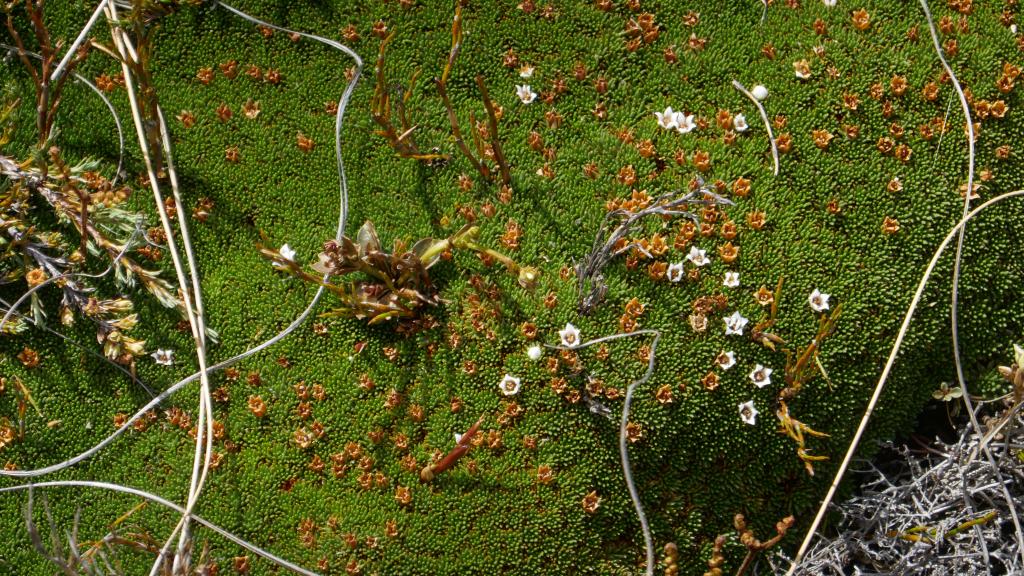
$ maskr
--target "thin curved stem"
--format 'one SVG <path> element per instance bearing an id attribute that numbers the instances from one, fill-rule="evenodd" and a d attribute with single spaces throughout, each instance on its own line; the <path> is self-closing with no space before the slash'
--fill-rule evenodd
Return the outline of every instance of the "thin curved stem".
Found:
<path id="1" fill-rule="evenodd" d="M 572 348 L 559 345 L 545 345 L 549 348 L 561 350 L 569 350 L 580 349 L 604 342 L 619 339 L 647 335 L 654 335 L 648 360 L 648 366 L 643 376 L 629 384 L 627 388 L 620 420 L 619 445 L 620 458 L 625 480 L 633 504 L 640 522 L 645 543 L 646 559 L 645 576 L 653 576 L 654 564 L 654 548 L 652 534 L 633 478 L 628 450 L 627 436 L 627 428 L 633 393 L 638 386 L 647 382 L 653 373 L 655 364 L 656 349 L 661 337 L 661 331 L 652 329 L 644 329 L 628 333 L 620 333 L 606 336 L 584 342 Z"/>

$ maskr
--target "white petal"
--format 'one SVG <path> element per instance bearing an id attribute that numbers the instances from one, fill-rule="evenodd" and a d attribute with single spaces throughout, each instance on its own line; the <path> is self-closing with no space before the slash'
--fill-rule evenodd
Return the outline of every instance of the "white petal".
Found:
<path id="1" fill-rule="evenodd" d="M 769 94 L 768 90 L 765 86 L 761 85 L 757 85 L 751 90 L 752 94 L 757 100 L 762 101 L 766 99 Z"/>
<path id="2" fill-rule="evenodd" d="M 753 400 L 752 400 L 739 404 L 738 406 L 741 419 L 747 424 L 752 425 L 756 425 L 756 418 L 759 413 L 754 405 Z"/>

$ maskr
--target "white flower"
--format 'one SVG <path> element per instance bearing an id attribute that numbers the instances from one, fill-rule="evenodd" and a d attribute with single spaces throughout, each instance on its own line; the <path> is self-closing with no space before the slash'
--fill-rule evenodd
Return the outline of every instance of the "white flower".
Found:
<path id="1" fill-rule="evenodd" d="M 738 405 L 740 417 L 747 424 L 752 425 L 756 425 L 756 418 L 759 413 L 757 409 L 754 406 L 753 399 L 744 403 Z"/>
<path id="2" fill-rule="evenodd" d="M 1009 29 L 1012 34 L 1015 35 L 1017 34 L 1018 30 L 1018 28 L 1016 24 L 1011 24 Z"/>
<path id="3" fill-rule="evenodd" d="M 710 264 L 710 260 L 706 255 L 706 251 L 698 248 L 696 246 L 692 246 L 686 258 L 696 266 L 702 266 Z"/>
<path id="4" fill-rule="evenodd" d="M 669 105 L 663 112 L 654 112 L 660 127 L 666 129 L 671 129 L 679 127 L 676 114 Z"/>
<path id="5" fill-rule="evenodd" d="M 499 383 L 499 388 L 505 396 L 516 395 L 519 391 L 521 386 L 520 379 L 509 374 L 505 374 L 503 378 Z"/>
<path id="6" fill-rule="evenodd" d="M 823 0 L 823 4 L 827 7 L 832 8 L 830 7 L 835 7 L 837 3 L 837 0 Z"/>
<path id="7" fill-rule="evenodd" d="M 568 348 L 576 348 L 580 343 L 580 333 L 578 329 L 570 323 L 567 323 L 564 329 L 559 332 L 562 345 Z"/>
<path id="8" fill-rule="evenodd" d="M 694 120 L 694 115 L 687 115 L 682 112 L 676 111 L 675 116 L 676 128 L 678 133 L 683 134 L 691 132 L 696 128 L 696 124 Z"/>
<path id="9" fill-rule="evenodd" d="M 724 318 L 725 328 L 725 335 L 742 335 L 744 327 L 748 324 L 748 320 L 741 315 L 739 311 L 735 311 L 731 316 Z"/>
<path id="10" fill-rule="evenodd" d="M 531 88 L 529 85 L 516 85 L 516 93 L 520 100 L 525 104 L 530 104 L 536 99 L 537 95 Z"/>
<path id="11" fill-rule="evenodd" d="M 684 271 L 683 262 L 677 262 L 679 263 L 674 263 L 668 266 L 666 273 L 666 277 L 669 281 L 674 282 L 678 282 L 682 280 Z"/>
<path id="12" fill-rule="evenodd" d="M 771 384 L 770 374 L 772 374 L 773 370 L 757 363 L 755 367 L 752 371 L 749 376 L 751 380 L 757 387 L 762 388 L 770 384 Z"/>
<path id="13" fill-rule="evenodd" d="M 734 271 L 727 271 L 724 278 L 723 285 L 727 287 L 734 288 L 739 286 L 739 273 Z"/>
<path id="14" fill-rule="evenodd" d="M 159 349 L 151 354 L 157 364 L 168 366 L 173 365 L 174 358 L 173 360 L 174 351 L 170 349 Z"/>
<path id="15" fill-rule="evenodd" d="M 519 69 L 519 76 L 524 79 L 528 79 L 528 78 L 532 77 L 534 71 L 534 67 L 528 64 L 523 64 Z"/>
<path id="16" fill-rule="evenodd" d="M 733 120 L 734 127 L 737 132 L 745 132 L 749 127 L 749 126 L 743 114 L 737 114 Z"/>
<path id="17" fill-rule="evenodd" d="M 537 361 L 542 357 L 543 353 L 542 348 L 538 345 L 531 345 L 527 351 L 527 355 L 530 360 Z"/>
<path id="18" fill-rule="evenodd" d="M 735 355 L 733 351 L 722 351 L 718 355 L 713 362 L 723 370 L 728 370 L 736 364 Z"/>
<path id="19" fill-rule="evenodd" d="M 814 289 L 808 299 L 810 307 L 816 312 L 821 312 L 829 308 L 829 302 L 830 294 L 821 293 L 818 289 Z"/>
<path id="20" fill-rule="evenodd" d="M 751 90 L 752 94 L 757 100 L 762 101 L 766 99 L 769 95 L 768 90 L 765 86 L 761 85 L 757 85 Z"/>

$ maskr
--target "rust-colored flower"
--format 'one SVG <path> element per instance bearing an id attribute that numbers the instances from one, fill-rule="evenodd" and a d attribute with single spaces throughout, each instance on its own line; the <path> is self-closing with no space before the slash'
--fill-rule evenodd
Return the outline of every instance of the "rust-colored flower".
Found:
<path id="1" fill-rule="evenodd" d="M 720 378 L 717 373 L 713 372 L 709 372 L 700 380 L 701 384 L 705 390 L 709 391 L 713 391 L 719 386 L 720 382 Z"/>
<path id="2" fill-rule="evenodd" d="M 634 317 L 638 317 L 644 313 L 645 307 L 639 300 L 638 298 L 634 297 L 626 303 L 624 307 L 624 311 L 628 314 Z"/>
<path id="3" fill-rule="evenodd" d="M 926 101 L 935 101 L 938 99 L 939 91 L 939 87 L 937 83 L 933 82 L 929 82 L 922 88 L 922 95 Z"/>
<path id="4" fill-rule="evenodd" d="M 233 116 L 233 112 L 227 104 L 223 103 L 217 107 L 216 112 L 218 118 L 222 123 L 230 120 Z"/>
<path id="5" fill-rule="evenodd" d="M 719 234 L 723 238 L 727 240 L 731 240 L 736 237 L 738 232 L 736 224 L 732 220 L 728 220 L 722 223 Z"/>
<path id="6" fill-rule="evenodd" d="M 766 222 L 766 214 L 762 211 L 755 211 L 750 213 L 747 217 L 747 221 L 751 228 L 755 230 L 761 230 L 765 226 Z"/>
<path id="7" fill-rule="evenodd" d="M 868 29 L 871 24 L 869 13 L 864 9 L 857 9 L 852 14 L 852 23 L 857 30 L 863 31 Z"/>
<path id="8" fill-rule="evenodd" d="M 884 137 L 880 137 L 876 144 L 877 150 L 884 155 L 892 153 L 895 146 L 895 142 L 890 138 L 886 136 L 882 136 Z"/>
<path id="9" fill-rule="evenodd" d="M 24 347 L 22 351 L 17 356 L 18 360 L 23 364 L 23 366 L 30 369 L 38 367 L 40 363 L 40 355 L 34 350 L 28 347 Z"/>
<path id="10" fill-rule="evenodd" d="M 673 395 L 673 391 L 672 386 L 668 384 L 665 384 L 657 389 L 655 396 L 657 400 L 660 404 L 668 404 L 674 401 Z"/>
<path id="11" fill-rule="evenodd" d="M 238 163 L 240 160 L 240 152 L 238 146 L 230 146 L 225 149 L 225 159 L 229 162 L 234 163 Z"/>
<path id="12" fill-rule="evenodd" d="M 1004 100 L 1001 99 L 991 103 L 989 111 L 993 117 L 999 119 L 1003 118 L 1008 110 L 1008 106 L 1006 104 Z"/>
<path id="13" fill-rule="evenodd" d="M 205 85 L 207 85 L 213 80 L 214 76 L 214 72 L 212 67 L 203 67 L 197 72 L 196 77 L 199 82 Z"/>
<path id="14" fill-rule="evenodd" d="M 310 152 L 315 146 L 314 141 L 301 132 L 298 132 L 296 138 L 296 144 L 299 149 L 303 152 Z"/>
<path id="15" fill-rule="evenodd" d="M 833 135 L 829 131 L 817 129 L 812 131 L 812 136 L 815 146 L 821 149 L 827 149 L 831 140 L 833 139 Z"/>
<path id="16" fill-rule="evenodd" d="M 955 57 L 958 53 L 958 43 L 955 38 L 951 38 L 942 43 L 942 48 L 944 53 L 949 57 Z"/>
<path id="17" fill-rule="evenodd" d="M 909 86 L 906 77 L 901 75 L 894 75 L 890 82 L 890 88 L 895 96 L 899 97 L 905 93 Z"/>
<path id="18" fill-rule="evenodd" d="M 554 473 L 551 466 L 545 464 L 538 466 L 537 472 L 537 482 L 541 484 L 546 485 L 550 484 L 554 479 Z"/>
<path id="19" fill-rule="evenodd" d="M 711 159 L 710 154 L 702 150 L 698 150 L 694 153 L 693 160 L 693 165 L 701 172 L 705 172 L 709 170 L 711 166 Z"/>
<path id="20" fill-rule="evenodd" d="M 838 215 L 841 211 L 841 206 L 837 198 L 833 198 L 829 200 L 826 206 L 826 210 L 833 215 Z"/>
<path id="21" fill-rule="evenodd" d="M 37 287 L 47 280 L 47 275 L 42 268 L 34 268 L 25 273 L 25 279 L 29 288 Z"/>
<path id="22" fill-rule="evenodd" d="M 766 58 L 770 60 L 774 60 L 776 56 L 776 49 L 772 43 L 767 43 L 762 46 L 761 50 L 761 54 Z"/>
<path id="23" fill-rule="evenodd" d="M 598 495 L 596 491 L 592 491 L 582 498 L 581 503 L 584 510 L 585 511 L 590 514 L 595 514 L 602 500 Z"/>
<path id="24" fill-rule="evenodd" d="M 719 109 L 716 115 L 716 124 L 721 128 L 725 130 L 730 130 L 733 126 L 733 116 L 728 110 L 724 109 Z"/>
<path id="25" fill-rule="evenodd" d="M 779 152 L 785 154 L 791 151 L 792 147 L 792 136 L 788 133 L 781 133 L 776 139 L 776 146 Z"/>
<path id="26" fill-rule="evenodd" d="M 892 235 L 896 233 L 900 230 L 900 223 L 896 219 L 886 216 L 883 221 L 882 226 L 882 232 L 888 235 Z"/>
<path id="27" fill-rule="evenodd" d="M 755 300 L 762 306 L 770 306 L 774 301 L 774 293 L 763 284 L 753 295 Z"/>
<path id="28" fill-rule="evenodd" d="M 720 246 L 718 250 L 720 256 L 725 263 L 732 263 L 738 258 L 739 248 L 734 245 L 730 242 L 727 242 Z"/>
<path id="29" fill-rule="evenodd" d="M 654 157 L 657 153 L 652 141 L 648 138 L 637 143 L 636 146 L 637 150 L 641 157 L 646 158 L 650 158 Z"/>
<path id="30" fill-rule="evenodd" d="M 279 70 L 275 69 L 268 69 L 265 74 L 265 78 L 267 82 L 273 85 L 278 85 L 281 81 L 281 74 Z"/>
<path id="31" fill-rule="evenodd" d="M 904 144 L 900 144 L 895 147 L 894 152 L 894 156 L 903 163 L 907 163 L 910 159 L 912 154 L 912 149 L 908 145 Z"/>
<path id="32" fill-rule="evenodd" d="M 667 270 L 667 263 L 662 261 L 658 261 L 650 264 L 648 268 L 648 273 L 649 277 L 653 280 L 660 280 L 664 278 Z"/>
<path id="33" fill-rule="evenodd" d="M 631 165 L 625 165 L 618 171 L 617 180 L 620 184 L 627 186 L 632 186 L 636 181 L 636 173 L 635 168 Z"/>
<path id="34" fill-rule="evenodd" d="M 404 506 L 408 506 L 412 501 L 412 495 L 411 491 L 408 487 L 402 486 L 398 486 L 395 493 L 395 499 L 400 505 Z"/>
<path id="35" fill-rule="evenodd" d="M 314 440 L 314 435 L 304 427 L 301 427 L 293 433 L 293 440 L 301 449 L 308 449 L 312 444 Z"/>
<path id="36" fill-rule="evenodd" d="M 732 185 L 732 192 L 735 196 L 742 197 L 746 197 L 749 195 L 751 188 L 751 181 L 741 176 L 734 181 Z"/>
<path id="37" fill-rule="evenodd" d="M 627 423 L 626 432 L 627 438 L 630 443 L 635 443 L 642 439 L 643 435 L 643 429 L 639 424 L 632 422 Z"/>
<path id="38" fill-rule="evenodd" d="M 1009 158 L 1011 153 L 1011 147 L 1008 145 L 1002 145 L 997 147 L 995 151 L 995 156 L 1001 160 L 1005 160 Z"/>

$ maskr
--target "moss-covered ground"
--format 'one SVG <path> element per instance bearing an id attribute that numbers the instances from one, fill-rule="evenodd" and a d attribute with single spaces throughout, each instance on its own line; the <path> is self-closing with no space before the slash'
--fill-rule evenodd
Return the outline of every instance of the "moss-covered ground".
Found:
<path id="1" fill-rule="evenodd" d="M 657 545 L 678 544 L 681 574 L 703 573 L 715 534 L 731 532 L 732 515 L 742 511 L 765 537 L 781 517 L 796 515 L 789 544 L 809 522 L 860 417 L 926 262 L 962 210 L 968 151 L 961 111 L 931 44 L 920 5 L 907 1 L 773 2 L 763 23 L 760 2 L 649 2 L 636 13 L 624 2 L 539 2 L 531 13 L 514 0 L 472 1 L 463 10 L 465 37 L 447 87 L 464 131 L 485 113 L 474 77 L 481 74 L 503 114 L 498 132 L 513 169 L 510 199 L 475 173 L 456 147 L 434 83 L 449 54 L 453 11 L 449 2 L 237 0 L 238 7 L 277 24 L 347 42 L 368 64 L 345 121 L 342 140 L 350 191 L 349 234 L 370 218 L 385 242 L 451 235 L 473 216 L 486 243 L 542 271 L 538 288 L 525 292 L 512 276 L 464 251 L 430 270 L 446 303 L 431 312 L 439 326 L 410 336 L 355 320 L 311 320 L 275 347 L 213 377 L 222 456 L 196 510 L 225 529 L 309 568 L 336 575 L 355 565 L 365 574 L 636 574 L 643 564 L 643 541 L 618 460 L 618 416 L 625 386 L 644 372 L 641 337 L 579 352 L 583 372 L 603 380 L 610 419 L 566 398 L 585 387 L 550 350 L 540 362 L 529 361 L 522 323 L 535 323 L 538 342 L 553 344 L 568 321 L 587 339 L 618 332 L 625 304 L 634 297 L 645 305 L 638 324 L 663 331 L 652 379 L 638 389 L 631 419 L 643 432 L 629 447 L 636 479 Z M 209 323 L 221 336 L 210 357 L 226 359 L 276 334 L 307 305 L 314 288 L 275 272 L 254 247 L 263 231 L 273 246 L 288 243 L 308 263 L 334 231 L 338 210 L 332 113 L 353 63 L 337 51 L 280 33 L 268 36 L 217 7 L 184 10 L 162 21 L 152 71 L 167 114 L 193 113 L 195 126 L 170 121 L 188 209 L 204 197 L 214 202 L 208 221 L 191 223 Z M 44 416 L 28 411 L 25 437 L 0 451 L 0 460 L 22 469 L 49 465 L 83 451 L 114 431 L 116 414 L 131 414 L 150 397 L 120 373 L 40 331 L 2 339 L 2 374 L 25 381 Z M 650 279 L 648 259 L 630 270 L 622 256 L 607 267 L 608 298 L 590 317 L 578 315 L 572 265 L 587 254 L 610 199 L 685 189 L 697 173 L 710 183 L 721 181 L 734 205 L 718 211 L 711 233 L 674 248 L 683 220 L 646 221 L 646 237 L 660 231 L 670 246 L 659 262 L 683 261 L 691 245 L 705 249 L 712 263 L 681 283 Z M 978 160 L 981 200 L 1024 185 L 1020 91 L 997 87 L 1005 65 L 1022 65 L 1022 46 L 1007 25 L 1016 18 L 1016 1 L 934 4 L 951 65 L 975 102 L 1005 102 L 1006 114 L 979 119 Z M 961 289 L 961 343 L 972 390 L 997 390 L 991 367 L 1007 358 L 1024 316 L 1020 205 L 1011 201 L 978 218 L 968 229 Z M 952 258 L 945 257 L 928 291 L 868 434 L 872 440 L 906 432 L 941 381 L 953 379 L 948 321 Z M 130 431 L 95 457 L 54 477 L 105 480 L 145 489 L 179 502 L 187 495 L 194 441 L 165 415 L 175 406 L 195 418 L 198 384 L 160 408 L 145 431 Z M 808 345 L 819 323 L 807 297 L 816 287 L 844 306 L 836 333 L 823 344 L 819 358 L 830 378 L 813 378 L 789 405 L 793 416 L 830 437 L 807 440 L 812 454 L 828 456 L 810 477 L 774 415 L 787 357 L 746 337 L 767 312 L 752 295 L 762 284 L 772 289 L 784 277 L 775 332 L 794 348 Z M 369 117 L 379 20 L 394 34 L 385 63 L 389 87 L 403 86 L 417 69 L 423 71 L 407 103 L 417 145 L 452 155 L 440 167 L 396 157 Z M 101 102 L 80 86 L 71 86 L 60 109 L 60 145 L 70 157 L 100 157 L 111 171 L 117 160 L 116 131 Z M 158 390 L 197 370 L 190 336 L 176 327 L 179 317 L 138 293 L 147 347 L 176 350 L 173 368 L 140 358 L 138 377 Z M 85 489 L 47 491 L 58 522 L 66 525 L 80 505 L 82 540 L 99 538 L 137 499 Z M 50 574 L 25 533 L 23 493 L 0 495 L 0 573 Z M 417 472 L 483 414 L 486 442 L 429 484 L 420 483 Z M 777 133 L 792 138 L 775 177 L 766 130 L 754 106 L 731 83 L 769 89 L 764 105 Z M 55 34 L 71 39 L 90 14 L 92 1 L 50 2 L 47 17 Z M 164 538 L 178 517 L 151 505 L 126 520 L 126 531 Z M 707 122 L 688 135 L 660 129 L 653 113 L 668 106 Z M 698 334 L 688 322 L 695 298 L 722 293 L 729 301 Z M 629 52 L 626 25 L 644 11 L 652 14 L 660 36 Z M 198 528 L 225 573 L 242 550 Z M 720 110 L 744 114 L 751 128 L 730 142 L 715 119 Z M 735 222 L 739 256 L 729 265 L 720 255 L 722 222 Z M 83 66 L 85 76 L 115 75 L 120 67 L 97 52 Z M 737 310 L 752 321 L 742 337 L 724 335 L 723 318 Z M 125 549 L 118 555 L 129 574 L 140 573 L 151 556 Z M 324 435 L 303 450 L 293 434 L 316 420 Z M 772 385 L 758 389 L 747 376 L 757 363 L 773 368 Z M 27 370 L 14 356 L 26 345 L 41 353 L 40 367 Z M 517 396 L 502 396 L 497 384 L 506 372 L 523 380 Z M 31 86 L 15 58 L 0 65 L 0 75 Z M 152 195 L 138 185 L 129 203 L 153 216 Z M 0 415 L 16 419 L 17 397 L 10 387 L 0 398 Z M 502 62 L 509 52 L 535 68 L 529 80 Z M 22 106 L 19 143 L 33 142 L 30 106 Z M 751 399 L 760 413 L 755 426 L 743 423 L 736 406 Z M 883 136 L 913 151 L 903 160 L 878 149 Z M 511 220 L 523 229 L 518 249 L 500 242 Z M 542 97 L 527 106 L 516 99 L 516 85 L 527 83 Z M 246 75 L 249 66 L 281 72 L 277 85 Z M 725 372 L 712 363 L 721 350 L 735 351 L 736 366 Z M 267 416 L 258 419 L 246 406 L 253 394 L 267 402 Z M 323 399 L 298 397 L 298 384 L 323 386 Z M 81 324 L 69 333 L 91 348 L 95 331 Z M 137 146 L 130 146 L 128 173 L 144 173 Z M 725 548 L 728 565 L 736 568 L 745 550 L 733 543 Z M 270 563 L 252 558 L 252 574 L 279 573 Z M 241 110 L 247 99 L 260 102 L 261 114 L 250 120 Z M 528 146 L 531 131 L 539 133 L 549 158 Z M 636 182 L 625 186 L 617 176 L 626 165 L 635 168 Z M 233 59 L 241 72 L 231 80 L 218 67 Z M 601 502 L 591 514 L 581 503 L 594 490 Z M 316 144 L 306 153 L 295 144 L 300 131 Z M 739 287 L 722 286 L 726 271 L 739 272 Z M 815 146 L 816 129 L 834 135 L 826 147 Z M 110 94 L 127 120 L 125 91 Z M 569 391 L 558 395 L 550 383 L 564 375 Z M 748 178 L 749 195 L 734 194 L 733 183 Z M 716 389 L 701 385 L 709 371 L 721 376 Z M 853 12 L 869 14 L 867 29 L 857 29 Z M 799 60 L 809 63 L 809 79 L 793 73 Z M 887 216 L 900 224 L 895 234 L 882 233 Z M 215 72 L 208 85 L 196 79 L 206 66 Z M 412 491 L 408 505 L 395 499 L 402 486 Z M 542 465 L 554 472 L 550 483 L 537 480 Z M 498 422 L 513 401 L 522 413 Z M 758 231 L 748 222 L 759 211 L 766 222 Z M 217 118 L 221 103 L 234 112 L 226 122 Z M 303 421 L 299 403 L 310 402 L 312 415 Z M 224 150 L 235 146 L 240 159 L 227 162 Z M 556 112 L 563 122 L 554 128 L 544 116 Z M 360 39 L 341 40 L 350 23 Z"/>

